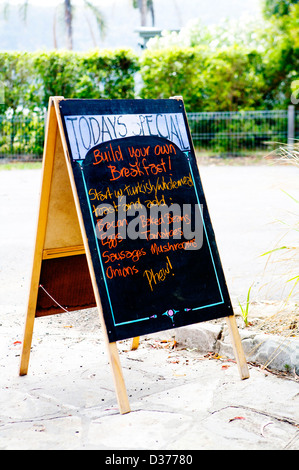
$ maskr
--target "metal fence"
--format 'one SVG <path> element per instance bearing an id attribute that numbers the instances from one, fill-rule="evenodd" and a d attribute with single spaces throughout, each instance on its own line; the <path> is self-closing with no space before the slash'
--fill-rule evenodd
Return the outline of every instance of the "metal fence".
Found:
<path id="1" fill-rule="evenodd" d="M 236 156 L 261 153 L 268 153 L 281 145 L 299 138 L 299 112 L 295 112 L 294 106 L 290 106 L 288 110 L 254 111 L 226 112 L 203 112 L 187 114 L 192 137 L 195 146 L 209 155 L 223 155 Z M 22 161 L 36 161 L 41 160 L 43 151 L 45 120 L 43 113 L 13 116 L 0 116 L 0 162 L 15 160 Z"/>
<path id="2" fill-rule="evenodd" d="M 295 112 L 294 106 L 287 110 L 255 111 L 227 112 L 215 112 L 193 113 L 188 113 L 188 119 L 192 137 L 196 146 L 211 155 L 229 155 L 234 156 L 258 153 L 268 153 L 283 144 L 294 141 L 294 139 L 299 138 L 299 114 Z"/>
<path id="3" fill-rule="evenodd" d="M 38 161 L 42 159 L 44 140 L 45 118 L 44 114 L 39 114 L 31 113 L 27 115 L 22 114 L 9 116 L 3 115 L 0 116 L 0 161 L 4 162 L 13 160 L 26 161 Z"/>

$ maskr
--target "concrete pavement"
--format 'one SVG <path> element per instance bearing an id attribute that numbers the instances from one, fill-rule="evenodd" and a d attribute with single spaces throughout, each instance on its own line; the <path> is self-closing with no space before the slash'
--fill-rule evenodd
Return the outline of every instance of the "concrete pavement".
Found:
<path id="1" fill-rule="evenodd" d="M 142 340 L 137 351 L 131 351 L 129 340 L 119 343 L 121 361 L 132 412 L 125 415 L 119 414 L 110 370 L 95 310 L 88 310 L 79 316 L 77 312 L 49 318 L 43 318 L 36 321 L 29 371 L 27 376 L 18 378 L 21 318 L 16 314 L 3 324 L 0 330 L 1 339 L 0 396 L 0 449 L 54 449 L 83 450 L 100 449 L 105 451 L 118 450 L 130 450 L 135 452 L 143 449 L 157 452 L 161 450 L 174 451 L 223 449 L 227 450 L 298 449 L 299 445 L 299 382 L 279 377 L 261 369 L 250 366 L 250 378 L 242 381 L 239 376 L 236 364 L 230 360 L 212 358 L 191 348 L 173 347 L 173 342 L 165 332 Z"/>
<path id="2" fill-rule="evenodd" d="M 167 331 L 142 339 L 138 351 L 131 351 L 129 341 L 119 343 L 120 356 L 132 411 L 124 416 L 119 415 L 112 379 L 96 310 L 76 312 L 36 320 L 29 372 L 26 377 L 18 377 L 18 371 L 27 295 L 29 283 L 40 177 L 40 171 L 0 172 L 0 217 L 5 223 L 0 225 L 0 290 L 0 449 L 101 449 L 105 451 L 125 449 L 134 452 L 143 449 L 153 450 L 232 449 L 299 449 L 299 388 L 294 374 L 287 378 L 282 378 L 258 367 L 250 366 L 250 379 L 241 382 L 235 362 L 231 362 L 225 332 L 217 333 L 219 326 L 208 323 L 204 325 L 223 356 L 216 360 L 203 346 L 203 337 L 195 327 L 184 336 L 183 329 L 177 331 L 177 347 Z M 255 167 L 205 167 L 201 172 L 207 199 L 226 276 L 233 301 L 246 296 L 248 287 L 254 280 L 256 297 L 264 299 L 264 291 L 259 287 L 264 280 L 263 262 L 258 256 L 275 242 L 284 232 L 271 222 L 292 209 L 291 201 L 279 189 L 286 189 L 296 197 L 298 177 L 293 168 Z M 275 298 L 283 293 L 271 288 L 266 291 L 269 299 Z M 277 271 L 269 277 L 281 283 L 281 272 Z"/>

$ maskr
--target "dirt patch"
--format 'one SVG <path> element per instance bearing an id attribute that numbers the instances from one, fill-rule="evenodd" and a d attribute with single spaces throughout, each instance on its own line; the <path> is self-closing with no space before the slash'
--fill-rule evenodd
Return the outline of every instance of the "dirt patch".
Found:
<path id="1" fill-rule="evenodd" d="M 294 337 L 299 338 L 299 312 L 290 315 L 283 313 L 278 313 L 273 317 L 266 320 L 258 319 L 249 322 L 249 328 L 257 329 L 264 333 L 284 336 L 285 337 Z"/>
<path id="2" fill-rule="evenodd" d="M 246 328 L 253 331 L 258 331 L 266 334 L 279 335 L 285 337 L 290 337 L 299 338 L 299 305 L 296 303 L 286 305 L 276 302 L 266 301 L 264 302 L 256 302 L 252 303 L 248 316 L 248 322 L 247 327 L 245 324 L 241 314 L 236 308 L 236 315 L 239 328 Z"/>
<path id="3" fill-rule="evenodd" d="M 248 317 L 247 326 L 245 323 L 240 308 L 234 305 L 234 311 L 236 318 L 237 325 L 239 330 L 246 330 L 253 333 L 262 333 L 272 335 L 276 335 L 288 338 L 295 338 L 299 339 L 299 305 L 296 303 L 289 304 L 286 306 L 278 302 L 272 301 L 265 301 L 261 302 L 252 302 Z M 216 324 L 221 324 L 225 321 L 222 318 L 211 321 Z"/>

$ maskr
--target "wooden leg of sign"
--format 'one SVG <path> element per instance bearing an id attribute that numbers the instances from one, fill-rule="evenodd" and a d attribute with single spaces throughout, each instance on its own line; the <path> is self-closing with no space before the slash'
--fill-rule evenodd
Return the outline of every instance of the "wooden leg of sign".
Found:
<path id="1" fill-rule="evenodd" d="M 108 343 L 108 350 L 110 362 L 112 369 L 114 382 L 120 413 L 123 414 L 129 413 L 131 411 L 126 388 L 122 372 L 121 364 L 120 363 L 118 351 L 116 343 Z"/>
<path id="2" fill-rule="evenodd" d="M 226 319 L 233 347 L 234 352 L 238 367 L 241 379 L 245 379 L 249 378 L 249 373 L 247 364 L 239 333 L 236 322 L 235 315 L 227 316 Z"/>
<path id="3" fill-rule="evenodd" d="M 135 350 L 138 349 L 139 344 L 140 340 L 140 337 L 135 337 L 134 339 L 133 337 L 132 343 L 131 350 Z"/>
<path id="4" fill-rule="evenodd" d="M 21 357 L 20 370 L 19 374 L 20 376 L 27 375 L 28 370 L 30 353 L 31 347 L 35 315 L 35 309 L 30 312 L 32 313 L 27 313 L 26 323 L 23 342 L 22 352 Z"/>
<path id="5" fill-rule="evenodd" d="M 44 151 L 42 185 L 36 239 L 31 280 L 25 328 L 21 358 L 20 371 L 20 376 L 27 375 L 31 346 L 35 316 L 39 284 L 43 250 L 47 224 L 48 211 L 50 194 L 53 168 L 54 156 L 56 144 L 57 126 L 57 121 L 53 105 L 49 110 L 49 114 L 46 133 L 46 140 L 47 144 Z"/>

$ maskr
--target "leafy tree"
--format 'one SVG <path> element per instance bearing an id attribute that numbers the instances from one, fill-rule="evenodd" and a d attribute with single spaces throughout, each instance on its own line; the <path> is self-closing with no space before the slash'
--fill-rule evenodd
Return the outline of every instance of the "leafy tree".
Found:
<path id="1" fill-rule="evenodd" d="M 135 74 L 138 69 L 138 58 L 132 51 L 122 50 L 109 51 L 101 50 L 88 53 L 76 53 L 72 51 L 58 51 L 30 53 L 26 52 L 0 52 L 0 81 L 5 90 L 5 103 L 0 108 L 0 152 L 15 154 L 41 154 L 44 131 L 44 112 L 48 104 L 49 96 L 62 95 L 68 98 L 134 98 Z"/>
<path id="2" fill-rule="evenodd" d="M 199 47 L 206 47 L 208 59 L 206 68 L 201 78 L 205 86 L 205 93 L 210 97 L 208 101 L 204 100 L 204 107 L 200 110 L 259 109 L 286 108 L 290 103 L 293 84 L 298 80 L 299 60 L 299 4 L 297 0 L 296 4 L 289 2 L 288 14 L 280 17 L 273 16 L 269 19 L 253 20 L 242 21 L 242 29 L 239 21 L 227 20 L 217 25 L 204 26 L 200 20 L 195 20 L 190 23 L 178 33 L 166 33 L 160 38 L 151 39 L 148 44 L 149 50 L 158 52 L 168 48 Z M 191 93 L 186 91 L 183 86 L 184 93 Z M 218 86 L 218 94 L 215 92 Z M 196 89 L 191 92 L 196 93 Z"/>
<path id="3" fill-rule="evenodd" d="M 288 15 L 290 14 L 293 6 L 298 4 L 298 0 L 263 0 L 262 5 L 262 10 L 265 17 L 266 18 L 276 17 L 277 18 Z"/>
<path id="4" fill-rule="evenodd" d="M 3 112 L 8 108 L 13 115 L 21 111 L 28 99 L 28 91 L 30 84 L 33 63 L 32 58 L 28 52 L 2 52 L 0 55 L 0 79 L 1 83 L 4 87 L 5 93 L 5 108 L 1 109 Z"/>
<path id="5" fill-rule="evenodd" d="M 203 47 L 191 48 L 182 48 L 175 46 L 170 48 L 159 50 L 145 50 L 140 60 L 141 64 L 141 74 L 143 81 L 143 86 L 140 92 L 141 98 L 168 98 L 175 95 L 183 95 L 187 111 L 199 111 L 203 109 L 205 96 L 205 86 L 203 74 L 205 68 L 208 53 L 207 49 Z"/>
<path id="6" fill-rule="evenodd" d="M 206 86 L 205 91 L 206 97 L 204 111 L 226 111 L 251 110 L 261 107 L 262 103 L 264 82 L 263 76 L 257 73 L 257 69 L 261 66 L 262 60 L 261 56 L 258 52 L 249 50 L 236 46 L 232 46 L 222 50 L 218 50 L 209 56 L 203 75 Z"/>
<path id="7" fill-rule="evenodd" d="M 113 51 L 105 50 L 94 50 L 87 53 L 76 53 L 72 51 L 59 51 L 45 52 L 32 54 L 35 77 L 32 86 L 31 102 L 35 102 L 43 107 L 47 107 L 48 101 L 50 96 L 61 95 L 67 98 L 94 98 L 98 99 L 102 98 L 107 99 L 134 98 L 134 75 L 138 68 L 137 58 L 131 51 L 125 50 L 117 50 Z"/>
<path id="8" fill-rule="evenodd" d="M 34 111 L 43 111 L 48 105 L 49 96 L 62 95 L 68 98 L 133 98 L 135 87 L 135 74 L 139 68 L 137 56 L 130 50 L 118 50 L 94 50 L 88 53 L 78 53 L 71 51 L 58 51 L 27 53 L 29 52 L 0 52 L 0 82 L 4 85 L 5 93 L 5 107 L 1 107 L 0 111 L 12 114 Z"/>
<path id="9" fill-rule="evenodd" d="M 267 84 L 267 92 L 265 97 L 266 101 L 269 100 L 276 106 L 280 105 L 287 106 L 290 102 L 293 84 L 299 77 L 299 37 L 298 33 L 299 27 L 299 4 L 298 0 L 263 0 L 263 12 L 272 28 L 272 32 L 269 36 L 268 41 L 269 46 L 265 55 L 265 80 Z"/>

